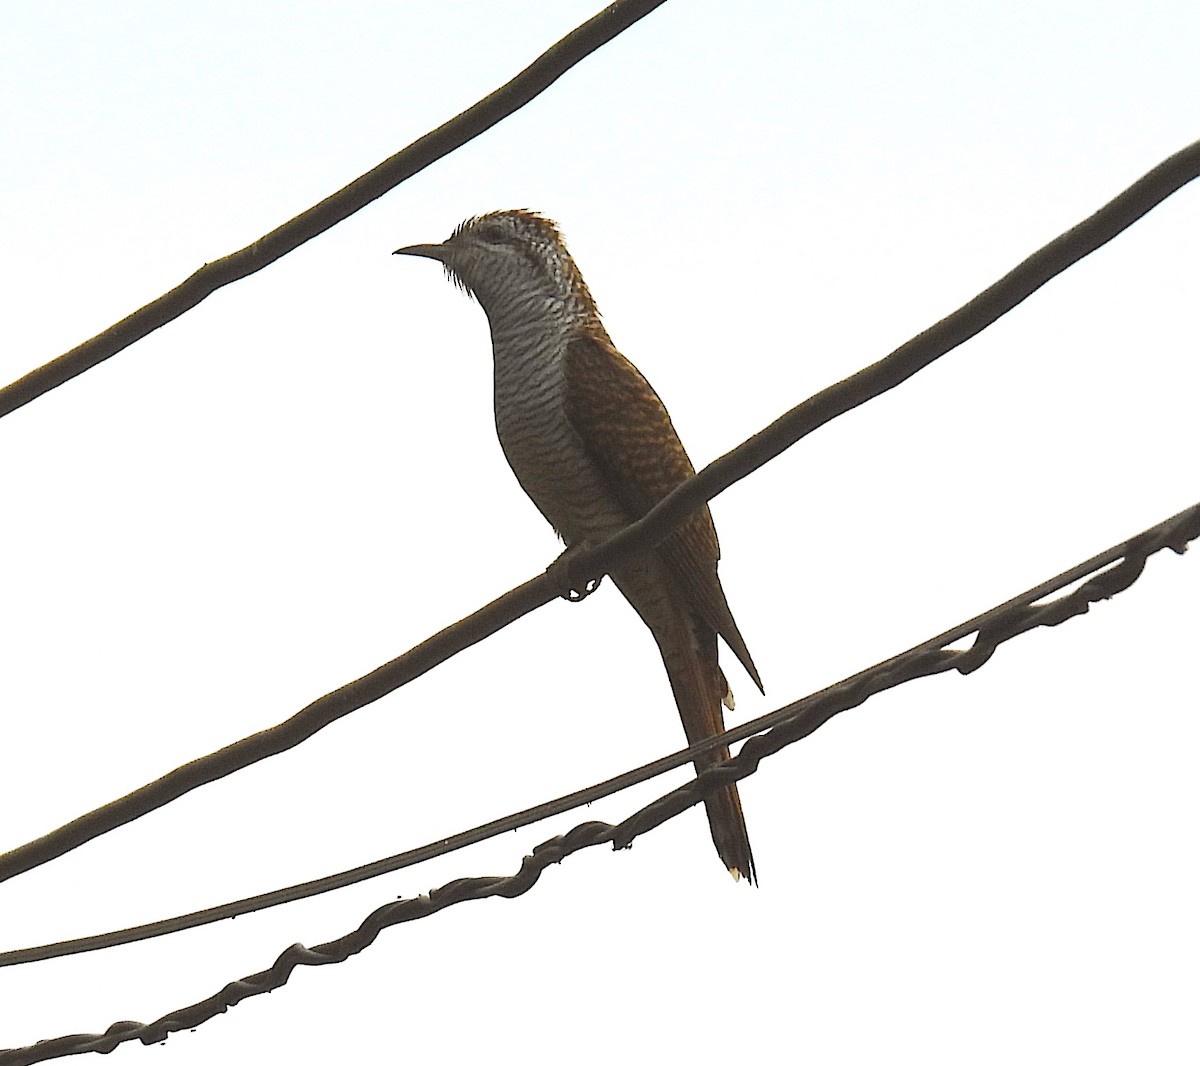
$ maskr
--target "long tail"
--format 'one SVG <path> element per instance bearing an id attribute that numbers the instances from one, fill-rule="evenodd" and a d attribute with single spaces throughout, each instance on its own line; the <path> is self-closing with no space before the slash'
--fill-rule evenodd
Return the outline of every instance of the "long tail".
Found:
<path id="1" fill-rule="evenodd" d="M 674 634 L 675 639 L 659 640 L 660 649 L 689 745 L 724 731 L 723 704 L 729 695 L 729 688 L 717 662 L 716 633 L 706 629 L 703 633 Z M 705 803 L 711 834 L 719 857 L 733 876 L 755 883 L 754 863 L 737 787 L 733 784 L 706 797 Z M 696 761 L 697 772 L 729 758 L 728 748 L 724 746 Z"/>

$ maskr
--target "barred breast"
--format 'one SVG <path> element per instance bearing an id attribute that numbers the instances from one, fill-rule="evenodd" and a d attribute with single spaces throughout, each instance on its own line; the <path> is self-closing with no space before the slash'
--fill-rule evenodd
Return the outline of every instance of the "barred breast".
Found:
<path id="1" fill-rule="evenodd" d="M 544 332 L 531 329 L 528 322 L 506 331 L 501 323 L 493 325 L 494 381 L 494 404 L 497 433 L 506 457 L 524 490 L 568 546 L 584 541 L 598 543 L 617 532 L 630 521 L 607 487 L 565 414 L 563 362 L 565 347 L 558 331 Z"/>

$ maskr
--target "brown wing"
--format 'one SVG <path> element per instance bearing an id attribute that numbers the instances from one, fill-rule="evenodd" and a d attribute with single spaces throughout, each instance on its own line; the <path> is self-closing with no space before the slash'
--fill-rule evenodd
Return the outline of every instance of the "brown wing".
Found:
<path id="1" fill-rule="evenodd" d="M 571 341 L 566 362 L 565 403 L 567 417 L 581 437 L 590 456 L 633 521 L 643 516 L 660 500 L 695 472 L 662 401 L 639 371 L 612 344 L 606 334 L 580 333 Z M 705 506 L 693 511 L 656 549 L 688 596 L 696 612 L 724 639 L 761 691 L 762 683 L 729 608 L 717 574 L 719 547 L 709 508 Z"/>

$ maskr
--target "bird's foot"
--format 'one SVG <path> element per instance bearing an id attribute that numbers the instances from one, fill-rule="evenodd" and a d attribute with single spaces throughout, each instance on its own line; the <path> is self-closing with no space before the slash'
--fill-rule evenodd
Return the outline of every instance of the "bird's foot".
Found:
<path id="1" fill-rule="evenodd" d="M 597 589 L 603 581 L 603 575 L 600 577 L 591 579 L 583 584 L 583 587 L 579 589 L 573 588 L 562 594 L 561 598 L 565 599 L 571 602 L 580 602 Z"/>
<path id="2" fill-rule="evenodd" d="M 585 542 L 572 545 L 550 564 L 546 571 L 555 581 L 567 590 L 559 595 L 570 602 L 580 602 L 597 589 L 602 582 L 604 575 L 584 578 L 576 570 L 575 561 L 580 552 L 590 546 Z"/>

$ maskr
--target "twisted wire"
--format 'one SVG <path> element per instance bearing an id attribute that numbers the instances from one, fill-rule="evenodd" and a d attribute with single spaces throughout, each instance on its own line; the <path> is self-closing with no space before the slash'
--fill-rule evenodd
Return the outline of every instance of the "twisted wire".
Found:
<path id="1" fill-rule="evenodd" d="M 837 713 L 862 704 L 875 693 L 914 679 L 953 669 L 969 674 L 986 663 L 1000 644 L 1038 626 L 1055 626 L 1128 588 L 1142 574 L 1148 555 L 1167 547 L 1181 555 L 1200 534 L 1200 502 L 1086 562 L 953 629 L 824 690 L 705 743 L 715 746 L 748 727 L 770 730 L 747 741 L 737 756 L 705 771 L 691 781 L 656 800 L 617 825 L 589 820 L 537 846 L 513 875 L 457 879 L 414 899 L 392 901 L 372 911 L 355 929 L 341 937 L 310 948 L 295 943 L 280 954 L 270 968 L 232 982 L 213 995 L 147 1023 L 120 1021 L 102 1033 L 69 1035 L 18 1048 L 0 1050 L 0 1066 L 20 1066 L 85 1052 L 108 1053 L 125 1041 L 160 1042 L 178 1030 L 194 1028 L 248 998 L 284 986 L 296 967 L 339 963 L 370 946 L 385 928 L 428 916 L 455 904 L 497 896 L 511 899 L 530 890 L 546 868 L 589 846 L 611 842 L 616 849 L 626 847 L 637 837 L 701 801 L 705 795 L 755 772 L 764 759 L 812 733 Z M 1067 594 L 1045 603 L 1035 602 L 1092 573 L 1092 577 Z M 975 631 L 977 640 L 967 650 L 950 650 L 945 646 Z"/>

